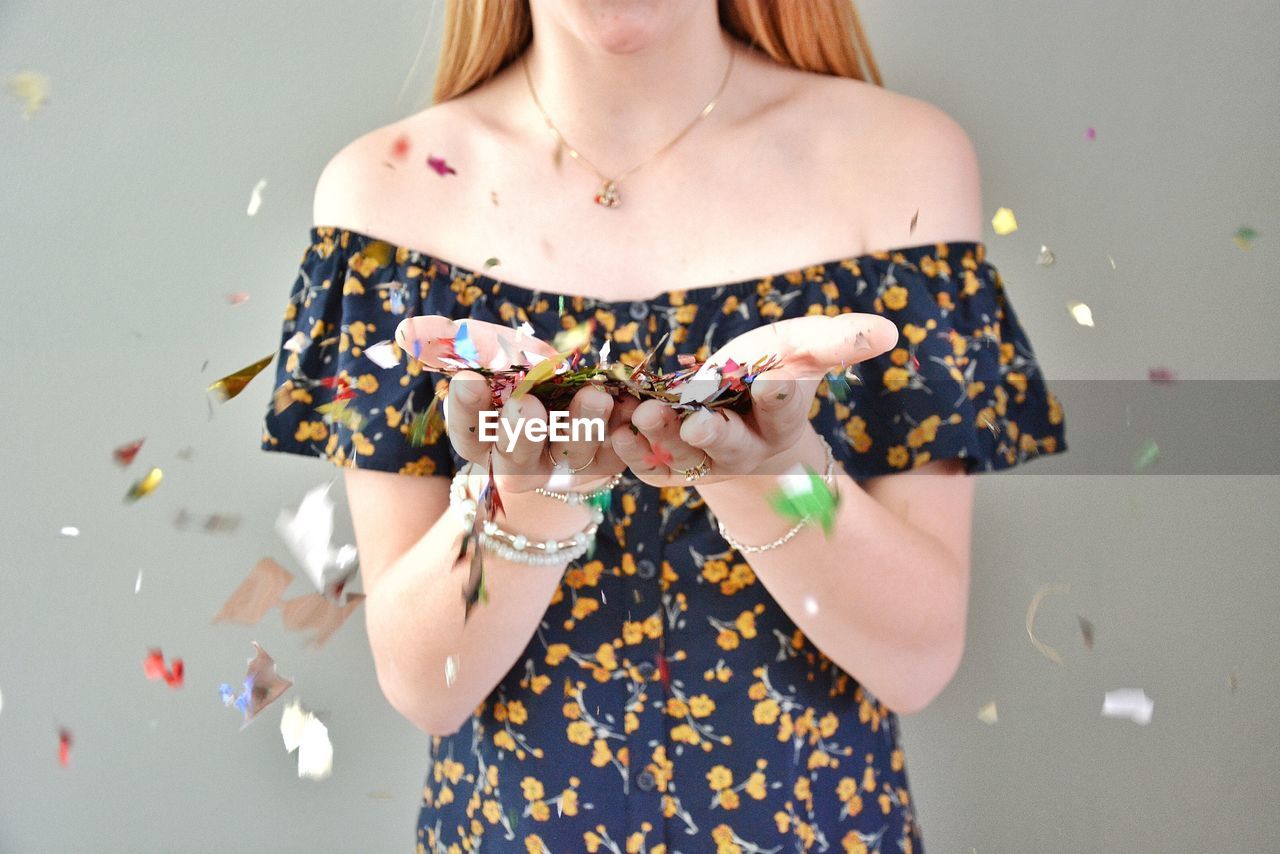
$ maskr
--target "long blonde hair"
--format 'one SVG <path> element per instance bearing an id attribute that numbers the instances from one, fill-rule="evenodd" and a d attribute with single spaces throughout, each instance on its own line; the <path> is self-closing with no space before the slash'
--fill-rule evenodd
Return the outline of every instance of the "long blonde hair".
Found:
<path id="1" fill-rule="evenodd" d="M 720 24 L 732 37 L 754 46 L 779 63 L 808 71 L 883 84 L 852 0 L 717 0 Z M 533 37 L 528 0 L 447 0 L 443 40 L 433 88 L 433 103 L 460 96 L 494 76 L 523 52 Z"/>

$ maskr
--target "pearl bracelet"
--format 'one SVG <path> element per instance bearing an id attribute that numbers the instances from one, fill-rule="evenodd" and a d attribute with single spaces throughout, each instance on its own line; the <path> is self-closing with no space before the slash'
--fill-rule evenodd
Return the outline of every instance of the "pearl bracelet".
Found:
<path id="1" fill-rule="evenodd" d="M 806 516 L 778 538 L 768 543 L 756 546 L 746 545 L 735 540 L 726 530 L 722 522 L 717 517 L 716 522 L 719 533 L 728 545 L 743 555 L 755 554 L 778 548 L 788 542 L 798 534 L 803 527 L 812 521 L 811 517 Z M 819 436 L 825 449 L 826 463 L 823 479 L 829 488 L 835 491 L 835 463 L 832 449 L 823 437 Z"/>
<path id="2" fill-rule="evenodd" d="M 478 536 L 479 546 L 509 561 L 538 566 L 548 566 L 567 563 L 585 555 L 604 517 L 601 509 L 591 506 L 591 521 L 584 529 L 566 540 L 531 541 L 527 536 L 503 531 L 492 519 L 484 523 Z M 450 492 L 450 508 L 459 513 L 466 528 L 470 529 L 474 522 L 477 506 L 476 500 L 468 495 L 466 482 L 471 469 L 467 466 L 454 476 Z"/>

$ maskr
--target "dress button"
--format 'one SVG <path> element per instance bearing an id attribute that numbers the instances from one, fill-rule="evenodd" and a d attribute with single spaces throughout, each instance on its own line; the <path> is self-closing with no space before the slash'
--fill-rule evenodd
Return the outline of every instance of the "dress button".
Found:
<path id="1" fill-rule="evenodd" d="M 637 575 L 642 579 L 649 580 L 655 577 L 656 573 L 656 566 L 654 562 L 647 558 L 637 561 Z"/>
<path id="2" fill-rule="evenodd" d="M 637 775 L 636 782 L 637 786 L 642 790 L 648 792 L 654 789 L 656 782 L 654 777 L 651 772 L 646 770 Z"/>
<path id="3" fill-rule="evenodd" d="M 629 314 L 633 320 L 640 321 L 646 318 L 649 313 L 649 306 L 644 302 L 632 302 L 629 308 Z"/>
<path id="4" fill-rule="evenodd" d="M 636 665 L 637 672 L 646 680 L 648 680 L 655 669 L 655 665 L 651 662 L 645 661 Z"/>

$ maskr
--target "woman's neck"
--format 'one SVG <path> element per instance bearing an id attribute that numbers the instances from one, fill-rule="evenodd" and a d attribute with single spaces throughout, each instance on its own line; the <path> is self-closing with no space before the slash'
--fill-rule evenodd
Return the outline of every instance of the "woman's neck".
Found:
<path id="1" fill-rule="evenodd" d="M 715 3 L 702 3 L 691 13 L 687 22 L 666 37 L 630 50 L 622 43 L 610 50 L 587 42 L 562 27 L 557 21 L 540 19 L 535 12 L 534 40 L 524 57 L 539 101 L 568 142 L 608 173 L 627 169 L 669 141 L 695 119 L 721 86 L 735 41 L 720 28 Z M 538 127 L 544 122 L 528 93 L 523 70 L 513 69 L 525 94 L 526 105 Z M 733 89 L 731 80 L 725 87 L 725 96 Z"/>

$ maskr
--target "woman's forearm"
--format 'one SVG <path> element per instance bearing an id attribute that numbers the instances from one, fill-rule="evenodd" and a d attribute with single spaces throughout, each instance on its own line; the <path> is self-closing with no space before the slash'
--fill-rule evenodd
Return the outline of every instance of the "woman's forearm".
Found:
<path id="1" fill-rule="evenodd" d="M 455 732 L 512 666 L 533 635 L 559 583 L 565 566 L 533 566 L 506 561 L 487 551 L 483 554 L 488 601 L 477 604 L 464 622 L 463 588 L 468 575 L 469 557 L 456 561 L 464 530 L 459 515 L 447 510 L 419 541 L 389 568 L 366 602 L 369 637 L 381 687 L 392 705 L 417 726 L 433 736 Z M 567 538 L 587 526 L 590 512 L 534 493 L 504 494 L 505 515 L 497 521 L 506 530 L 540 540 Z M 456 675 L 452 685 L 445 679 L 448 659 L 456 662 Z"/>
<path id="2" fill-rule="evenodd" d="M 967 602 L 966 580 L 954 556 L 937 541 L 879 503 L 846 474 L 838 472 L 841 500 L 829 539 L 818 526 L 808 525 L 784 546 L 745 557 L 759 579 L 814 644 L 891 709 L 908 713 L 923 707 L 952 677 L 962 652 Z M 702 497 L 730 534 L 750 545 L 759 545 L 785 532 L 790 525 L 769 510 L 766 495 L 778 487 L 775 477 L 754 474 L 700 487 Z M 819 443 L 809 451 L 810 466 L 823 458 Z"/>

